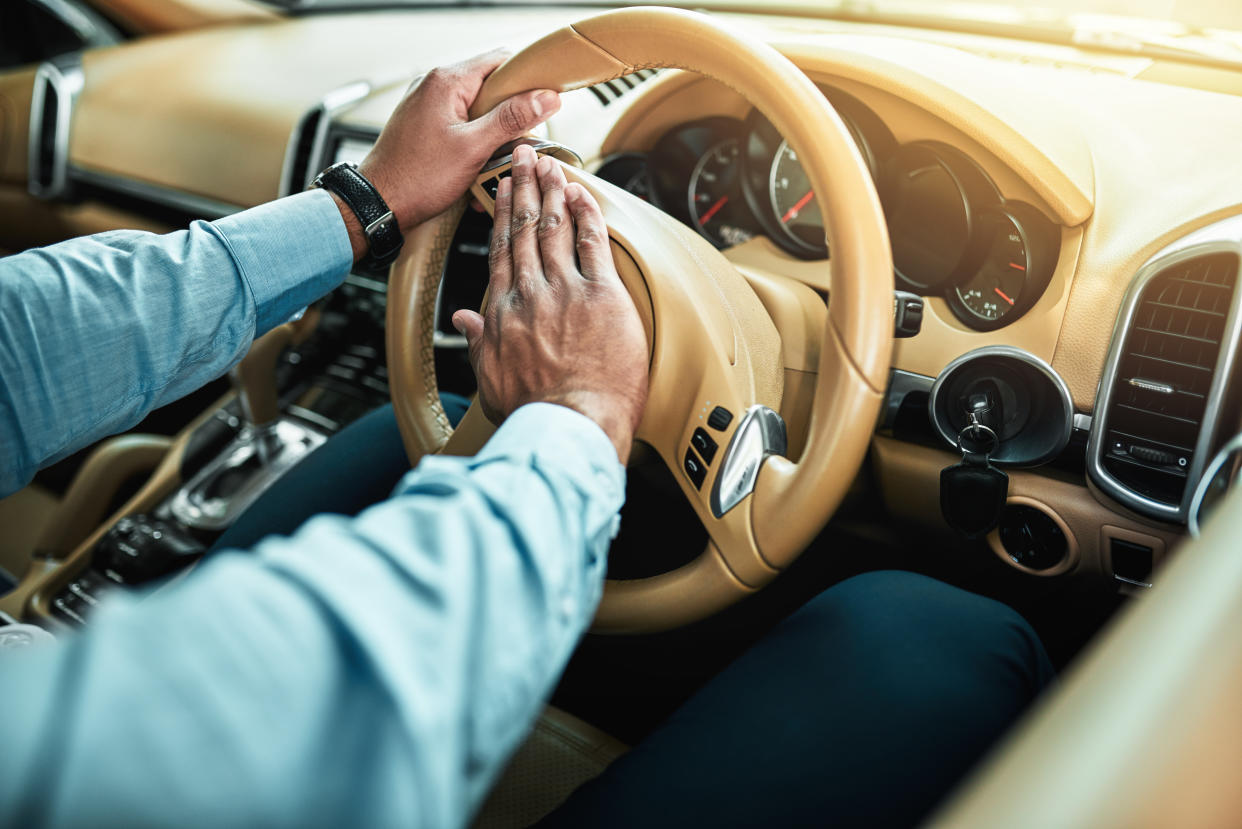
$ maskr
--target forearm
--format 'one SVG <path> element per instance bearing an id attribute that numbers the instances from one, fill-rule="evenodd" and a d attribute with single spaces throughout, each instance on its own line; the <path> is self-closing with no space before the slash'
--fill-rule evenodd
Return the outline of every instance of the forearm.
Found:
<path id="1" fill-rule="evenodd" d="M 403 482 L 394 498 L 352 519 L 317 517 L 291 538 L 264 541 L 256 558 L 227 554 L 145 604 L 98 613 L 98 627 L 65 650 L 0 669 L 0 697 L 28 715 L 0 723 L 0 823 L 38 813 L 46 802 L 50 820 L 27 820 L 24 825 L 85 823 L 103 813 L 130 824 L 186 822 L 222 825 L 463 825 L 531 723 L 593 614 L 622 495 L 623 473 L 604 434 L 572 411 L 532 407 L 519 412 L 476 459 L 429 458 Z"/>
<path id="2" fill-rule="evenodd" d="M 39 468 L 99 439 L 131 427 L 154 408 L 178 398 L 220 375 L 243 356 L 252 340 L 340 283 L 352 260 L 348 237 L 333 200 L 323 192 L 278 201 L 213 223 L 197 222 L 188 230 L 161 236 L 129 231 L 99 234 L 0 259 L 0 496 L 21 487 Z"/>

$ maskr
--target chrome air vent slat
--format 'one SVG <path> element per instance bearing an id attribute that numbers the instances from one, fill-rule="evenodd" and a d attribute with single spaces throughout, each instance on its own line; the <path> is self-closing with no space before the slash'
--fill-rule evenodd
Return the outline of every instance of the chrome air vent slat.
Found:
<path id="1" fill-rule="evenodd" d="M 1100 488 L 1132 509 L 1163 520 L 1185 521 L 1188 499 L 1215 441 L 1215 422 L 1237 347 L 1239 332 L 1239 293 L 1236 286 L 1242 253 L 1242 219 L 1231 219 L 1206 228 L 1167 248 L 1140 269 L 1122 306 L 1099 393 L 1088 454 L 1089 473 Z"/>

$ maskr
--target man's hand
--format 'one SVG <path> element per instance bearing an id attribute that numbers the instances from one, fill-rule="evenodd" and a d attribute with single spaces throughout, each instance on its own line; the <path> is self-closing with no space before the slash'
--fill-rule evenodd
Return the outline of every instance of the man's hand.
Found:
<path id="1" fill-rule="evenodd" d="M 483 165 L 500 145 L 524 135 L 560 109 L 559 94 L 551 90 L 534 90 L 515 95 L 474 121 L 468 121 L 468 111 L 486 78 L 510 56 L 506 51 L 496 50 L 457 64 L 436 68 L 415 82 L 388 121 L 374 147 L 360 165 L 360 171 L 372 182 L 394 213 L 403 232 L 444 211 L 466 191 Z M 341 203 L 357 258 L 366 252 L 366 243 L 355 216 Z"/>
<path id="2" fill-rule="evenodd" d="M 647 397 L 648 355 L 643 327 L 634 304 L 615 270 L 606 226 L 597 203 L 581 185 L 567 183 L 559 164 L 549 157 L 537 161 L 534 151 L 522 145 L 515 151 L 511 178 L 500 179 L 490 253 L 490 292 L 483 316 L 465 309 L 454 314 L 453 323 L 467 338 L 484 414 L 497 425 L 526 402 L 548 402 L 567 406 L 593 419 L 608 434 L 624 464 Z"/>

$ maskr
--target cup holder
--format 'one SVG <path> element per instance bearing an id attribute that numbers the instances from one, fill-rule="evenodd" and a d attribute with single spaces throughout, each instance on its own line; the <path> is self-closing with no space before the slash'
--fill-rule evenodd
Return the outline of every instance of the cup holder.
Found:
<path id="1" fill-rule="evenodd" d="M 959 437 L 971 422 L 971 413 L 995 435 L 995 447 L 988 456 L 994 464 L 1012 466 L 1036 466 L 1054 459 L 1068 444 L 1073 430 L 1073 408 L 1067 385 L 1050 365 L 1021 349 L 1005 346 L 990 346 L 971 351 L 950 363 L 941 373 L 933 385 L 928 406 L 930 419 L 941 438 L 955 449 L 961 449 Z"/>

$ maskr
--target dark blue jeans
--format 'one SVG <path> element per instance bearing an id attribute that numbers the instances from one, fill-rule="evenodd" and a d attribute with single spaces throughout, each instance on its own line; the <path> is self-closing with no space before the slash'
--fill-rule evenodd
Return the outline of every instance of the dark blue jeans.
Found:
<path id="1" fill-rule="evenodd" d="M 928 814 L 1053 678 L 1053 669 L 1036 634 L 1018 614 L 1005 605 L 914 573 L 880 570 L 836 584 L 795 612 L 701 689 L 639 745 L 582 788 L 541 825 L 557 827 L 908 826 Z M 270 533 L 288 534 L 316 512 L 354 514 L 386 497 L 409 467 L 390 406 L 352 423 L 291 470 L 224 534 L 215 546 L 248 547 Z M 464 413 L 466 401 L 444 397 L 453 423 Z"/>

